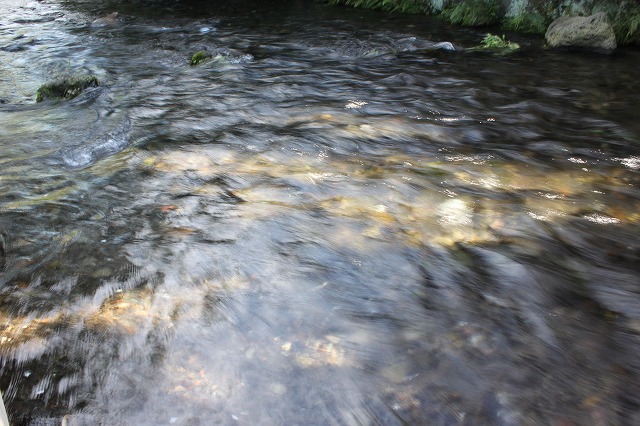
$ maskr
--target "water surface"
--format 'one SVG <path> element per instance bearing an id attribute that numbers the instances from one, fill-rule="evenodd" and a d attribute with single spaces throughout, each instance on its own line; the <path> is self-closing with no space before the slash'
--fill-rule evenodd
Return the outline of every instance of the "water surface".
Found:
<path id="1" fill-rule="evenodd" d="M 386 15 L 294 1 L 268 9 L 248 3 L 208 6 L 194 2 L 2 1 L 0 7 L 0 225 L 6 243 L 0 258 L 0 385 L 13 425 L 161 425 L 257 424 L 620 425 L 640 424 L 639 136 L 640 52 L 626 48 L 610 57 L 546 51 L 540 39 L 511 35 L 523 48 L 515 54 L 471 51 L 487 30 L 459 29 L 428 18 Z M 38 86 L 61 75 L 95 74 L 102 84 L 69 101 L 34 102 Z M 198 49 L 211 52 L 214 60 L 192 68 L 188 60 Z M 119 21 L 97 26 L 92 20 L 118 10 Z"/>

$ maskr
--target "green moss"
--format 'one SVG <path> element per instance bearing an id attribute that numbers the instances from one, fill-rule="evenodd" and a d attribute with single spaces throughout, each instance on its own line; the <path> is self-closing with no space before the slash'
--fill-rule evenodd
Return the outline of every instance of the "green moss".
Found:
<path id="1" fill-rule="evenodd" d="M 417 0 L 329 0 L 329 3 L 334 5 L 343 4 L 348 6 L 387 11 L 411 13 L 424 13 L 429 10 L 428 3 L 429 2 Z"/>
<path id="2" fill-rule="evenodd" d="M 494 24 L 498 22 L 499 18 L 499 6 L 495 0 L 466 0 L 451 7 L 443 10 L 441 16 L 453 24 L 468 26 L 481 26 Z"/>
<path id="3" fill-rule="evenodd" d="M 505 35 L 502 35 L 502 37 L 488 33 L 487 33 L 483 39 L 481 43 L 482 48 L 489 49 L 519 49 L 520 46 L 516 43 L 514 43 L 505 39 Z"/>
<path id="4" fill-rule="evenodd" d="M 194 66 L 207 61 L 211 59 L 213 55 L 203 50 L 197 52 L 193 54 L 190 60 L 190 66 Z"/>
<path id="5" fill-rule="evenodd" d="M 503 21 L 502 27 L 505 29 L 520 32 L 538 34 L 545 34 L 547 27 L 547 23 L 543 15 L 534 11 L 533 13 L 525 13 L 515 16 L 507 18 Z"/>
<path id="6" fill-rule="evenodd" d="M 95 87 L 99 85 L 97 78 L 93 76 L 80 76 L 78 77 L 64 78 L 53 82 L 42 85 L 36 92 L 36 101 L 40 102 L 46 99 L 71 99 L 75 97 L 88 87 Z"/>

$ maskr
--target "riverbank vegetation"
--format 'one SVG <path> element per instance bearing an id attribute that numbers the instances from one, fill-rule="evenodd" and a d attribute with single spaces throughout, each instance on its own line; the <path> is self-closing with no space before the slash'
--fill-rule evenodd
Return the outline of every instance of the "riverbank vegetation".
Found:
<path id="1" fill-rule="evenodd" d="M 427 2 L 416 0 L 329 0 L 329 4 L 337 5 L 342 4 L 349 6 L 380 10 L 394 12 L 417 13 L 426 13 L 430 11 L 430 9 Z"/>
<path id="2" fill-rule="evenodd" d="M 466 0 L 445 9 L 441 13 L 441 17 L 453 24 L 467 26 L 483 26 L 495 24 L 499 21 L 499 6 L 495 0 Z"/>
<path id="3" fill-rule="evenodd" d="M 455 25 L 472 26 L 499 26 L 506 30 L 536 34 L 544 34 L 549 24 L 559 16 L 586 16 L 600 12 L 606 13 L 614 29 L 618 45 L 640 44 L 640 0 L 624 0 L 620 1 L 608 0 L 567 1 L 553 0 L 509 0 L 500 2 L 496 0 L 328 0 L 330 4 L 381 10 L 385 11 L 435 15 Z"/>
<path id="4" fill-rule="evenodd" d="M 502 28 L 512 31 L 535 34 L 543 34 L 550 23 L 543 15 L 537 12 L 527 12 L 511 17 L 505 17 L 502 22 Z"/>
<path id="5" fill-rule="evenodd" d="M 617 11 L 616 17 L 613 21 L 613 27 L 618 43 L 625 45 L 625 44 L 629 44 L 635 41 L 637 45 L 640 44 L 640 6 L 627 11 L 621 10 Z"/>

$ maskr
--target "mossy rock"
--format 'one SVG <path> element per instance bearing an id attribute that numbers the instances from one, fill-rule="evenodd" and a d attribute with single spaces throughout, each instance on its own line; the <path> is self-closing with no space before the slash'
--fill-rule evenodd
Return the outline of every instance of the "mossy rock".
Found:
<path id="1" fill-rule="evenodd" d="M 442 11 L 441 16 L 453 24 L 467 26 L 482 26 L 496 24 L 500 19 L 499 13 L 500 11 L 498 3 L 494 0 L 466 0 Z"/>
<path id="2" fill-rule="evenodd" d="M 73 77 L 60 79 L 53 82 L 42 85 L 37 91 L 36 96 L 36 101 L 41 102 L 47 99 L 63 99 L 67 100 L 78 96 L 81 92 L 90 87 L 95 87 L 99 86 L 98 79 L 94 76 L 80 76 L 78 77 Z"/>
<path id="3" fill-rule="evenodd" d="M 212 54 L 206 51 L 202 50 L 197 52 L 193 54 L 190 60 L 190 65 L 193 66 L 197 65 L 212 59 Z"/>

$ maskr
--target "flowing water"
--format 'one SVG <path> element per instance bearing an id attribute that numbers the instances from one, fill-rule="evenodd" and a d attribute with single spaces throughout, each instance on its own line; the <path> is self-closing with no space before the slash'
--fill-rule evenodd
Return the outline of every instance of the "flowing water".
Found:
<path id="1" fill-rule="evenodd" d="M 407 424 L 448 425 L 640 425 L 640 108 L 639 51 L 625 48 L 612 56 L 547 51 L 539 38 L 511 35 L 523 48 L 513 54 L 473 50 L 487 30 L 454 28 L 430 18 L 386 15 L 300 1 L 264 6 L 236 3 L 1 0 L 0 9 L 0 386 L 13 425 Z M 101 83 L 71 100 L 34 102 L 39 85 L 65 75 L 95 75 Z M 191 54 L 207 49 L 213 60 L 190 67 Z M 91 22 L 116 10 L 119 18 Z"/>

